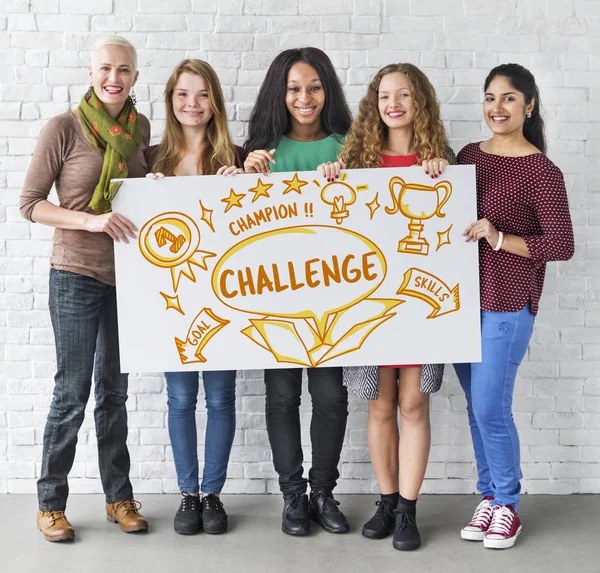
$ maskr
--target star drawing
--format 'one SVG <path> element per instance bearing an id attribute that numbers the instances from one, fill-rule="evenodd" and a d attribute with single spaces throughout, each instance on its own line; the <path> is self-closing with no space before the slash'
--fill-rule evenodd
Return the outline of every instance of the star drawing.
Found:
<path id="1" fill-rule="evenodd" d="M 242 208 L 241 200 L 245 197 L 245 194 L 236 194 L 233 188 L 231 187 L 229 197 L 225 198 L 226 199 L 221 199 L 221 202 L 226 203 L 226 207 L 224 213 L 227 213 L 231 208 L 235 206 L 241 208 Z"/>

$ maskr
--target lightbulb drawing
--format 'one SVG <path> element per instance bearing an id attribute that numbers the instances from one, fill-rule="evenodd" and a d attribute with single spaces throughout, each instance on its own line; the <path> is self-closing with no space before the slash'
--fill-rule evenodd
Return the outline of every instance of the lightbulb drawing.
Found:
<path id="1" fill-rule="evenodd" d="M 334 181 L 326 185 L 321 192 L 321 198 L 323 202 L 333 206 L 330 216 L 339 226 L 349 215 L 348 206 L 353 204 L 356 200 L 356 192 L 351 186 L 341 181 Z"/>

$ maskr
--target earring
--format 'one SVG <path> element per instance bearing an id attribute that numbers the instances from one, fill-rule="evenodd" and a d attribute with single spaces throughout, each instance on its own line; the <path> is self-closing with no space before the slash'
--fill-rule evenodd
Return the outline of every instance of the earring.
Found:
<path id="1" fill-rule="evenodd" d="M 532 115 L 532 113 L 530 110 L 526 115 L 528 119 L 531 119 Z"/>
<path id="2" fill-rule="evenodd" d="M 93 84 L 93 82 L 91 82 L 89 87 L 85 95 L 86 104 L 87 102 L 88 104 L 92 96 Z"/>
<path id="3" fill-rule="evenodd" d="M 130 92 L 130 96 L 131 102 L 134 107 L 136 106 L 137 102 L 136 94 L 133 88 L 132 88 Z"/>

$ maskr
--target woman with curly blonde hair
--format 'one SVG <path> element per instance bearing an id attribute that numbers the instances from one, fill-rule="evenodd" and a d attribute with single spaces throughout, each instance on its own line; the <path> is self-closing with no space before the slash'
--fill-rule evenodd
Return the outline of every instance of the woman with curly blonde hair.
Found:
<path id="1" fill-rule="evenodd" d="M 362 532 L 365 537 L 376 539 L 384 538 L 393 531 L 393 548 L 401 550 L 411 550 L 420 547 L 420 537 L 416 524 L 416 502 L 426 470 L 430 447 L 429 394 L 440 389 L 443 373 L 443 365 L 396 365 L 381 367 L 353 367 L 344 369 L 344 382 L 355 393 L 369 401 L 367 435 L 372 463 L 381 494 L 376 513 L 364 526 Z M 340 168 L 406 167 L 420 164 L 432 178 L 436 178 L 446 164 L 455 162 L 454 154 L 448 145 L 444 127 L 440 119 L 439 106 L 434 89 L 424 73 L 413 64 L 389 64 L 376 74 L 359 106 L 359 113 L 346 137 L 339 162 L 321 165 L 318 170 L 330 180 L 338 177 Z M 399 408 L 402 422 L 402 432 L 398 429 L 397 416 Z"/>

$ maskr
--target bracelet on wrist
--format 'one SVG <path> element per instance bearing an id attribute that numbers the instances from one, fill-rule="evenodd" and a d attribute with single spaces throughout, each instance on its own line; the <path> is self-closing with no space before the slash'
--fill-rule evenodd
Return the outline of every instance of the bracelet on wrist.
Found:
<path id="1" fill-rule="evenodd" d="M 499 251 L 502 247 L 504 236 L 503 232 L 499 231 L 498 234 L 498 241 L 496 245 L 493 249 L 495 251 Z"/>

